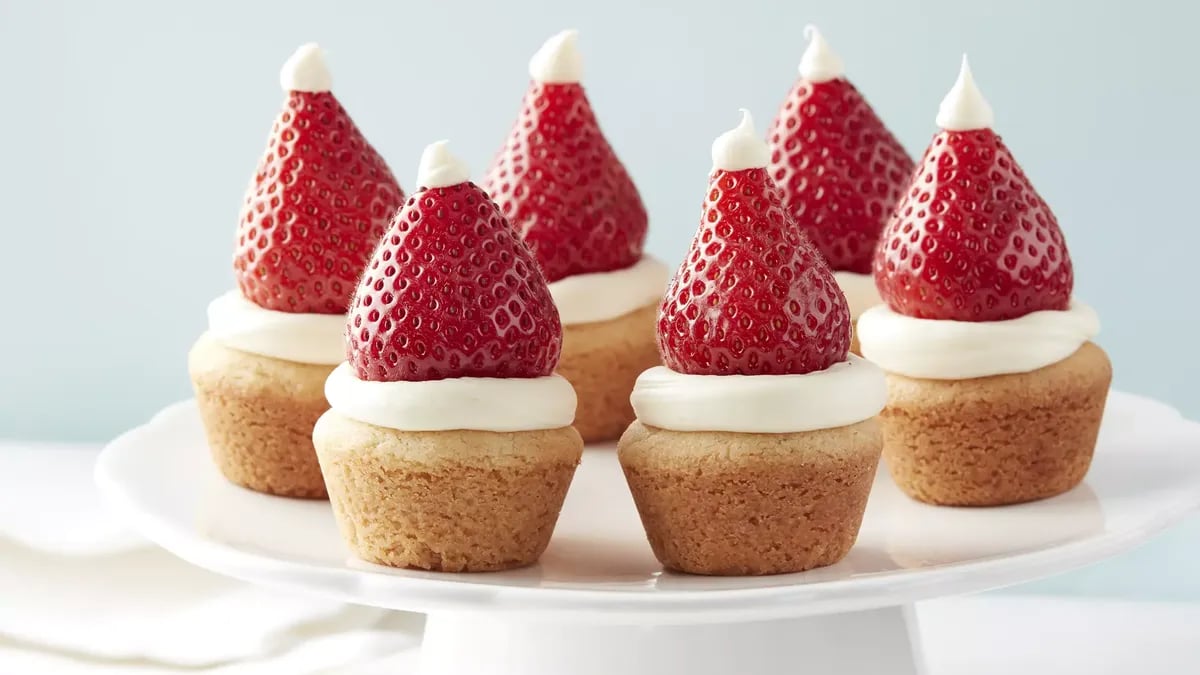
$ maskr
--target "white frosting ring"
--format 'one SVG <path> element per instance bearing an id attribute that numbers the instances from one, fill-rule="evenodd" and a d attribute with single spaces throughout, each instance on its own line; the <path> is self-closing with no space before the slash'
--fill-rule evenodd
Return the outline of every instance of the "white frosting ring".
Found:
<path id="1" fill-rule="evenodd" d="M 372 425 L 406 431 L 477 430 L 499 432 L 510 432 L 560 428 L 573 424 L 576 407 L 576 395 L 568 380 L 556 374 L 535 378 L 477 378 L 469 377 L 424 381 L 366 381 L 359 379 L 348 363 L 341 363 L 330 375 L 325 384 L 325 395 L 332 409 L 345 416 Z"/>
<path id="2" fill-rule="evenodd" d="M 562 325 L 573 325 L 611 320 L 660 301 L 670 280 L 670 271 L 668 267 L 653 257 L 645 256 L 628 268 L 605 272 L 581 274 L 567 277 L 549 284 L 549 289 L 559 313 Z"/>
<path id="3" fill-rule="evenodd" d="M 263 356 L 307 364 L 334 365 L 346 359 L 345 335 L 346 319 L 345 314 L 292 313 L 266 309 L 248 300 L 237 290 L 232 290 L 213 300 L 208 307 L 209 334 L 216 340 L 230 348 Z"/>
<path id="4" fill-rule="evenodd" d="M 864 359 L 850 353 L 847 360 L 821 371 L 792 375 L 694 375 L 678 373 L 662 366 L 651 368 L 639 376 L 630 400 L 639 420 L 647 425 L 675 431 L 721 431 L 745 433 L 793 433 L 846 426 L 872 418 L 883 409 L 888 397 L 883 370 Z"/>
<path id="5" fill-rule="evenodd" d="M 852 320 L 857 320 L 866 310 L 883 302 L 875 283 L 874 276 L 870 274 L 862 274 L 845 271 L 834 271 L 834 277 L 847 300 Z"/>
<path id="6" fill-rule="evenodd" d="M 1098 316 L 1092 308 L 1073 300 L 1067 310 L 1036 311 L 1015 319 L 986 322 L 920 319 L 902 315 L 883 305 L 868 310 L 859 319 L 857 329 L 863 355 L 876 363 L 886 371 L 915 378 L 953 380 L 1029 372 L 1064 360 L 1098 334 L 1100 327 Z"/>

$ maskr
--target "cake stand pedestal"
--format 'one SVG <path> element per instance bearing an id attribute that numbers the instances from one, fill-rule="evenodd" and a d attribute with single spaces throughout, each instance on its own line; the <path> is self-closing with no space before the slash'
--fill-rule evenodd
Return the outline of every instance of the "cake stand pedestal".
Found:
<path id="1" fill-rule="evenodd" d="M 915 675 L 923 673 L 911 605 L 810 617 L 734 623 L 680 625 L 594 625 L 554 622 L 549 620 L 513 621 L 485 614 L 434 614 L 429 617 L 422 647 L 422 675 L 611 675 L 615 674 L 758 675 L 808 674 Z"/>
<path id="2" fill-rule="evenodd" d="M 1184 420 L 1171 408 L 1144 398 L 1112 392 L 1093 466 L 1084 484 L 1065 495 L 1031 504 L 987 509 L 938 508 L 917 503 L 899 493 L 884 472 L 877 478 L 857 545 L 840 564 L 800 574 L 733 578 L 686 576 L 663 571 L 650 552 L 611 446 L 589 447 L 569 493 L 553 542 L 537 566 L 508 572 L 456 575 L 384 568 L 353 559 L 343 546 L 328 504 L 263 496 L 227 484 L 211 465 L 194 402 L 178 403 L 110 444 L 97 462 L 96 477 L 105 499 L 143 535 L 194 564 L 247 581 L 366 605 L 429 613 L 420 675 L 730 675 L 918 675 L 924 672 L 911 603 L 922 599 L 985 590 L 1065 571 L 1132 548 L 1200 507 L 1200 425 Z"/>

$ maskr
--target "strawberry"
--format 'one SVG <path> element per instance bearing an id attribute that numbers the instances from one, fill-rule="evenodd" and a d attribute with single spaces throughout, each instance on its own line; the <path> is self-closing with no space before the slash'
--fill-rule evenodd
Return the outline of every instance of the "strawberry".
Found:
<path id="1" fill-rule="evenodd" d="M 537 69 L 507 144 L 500 150 L 483 184 L 533 252 L 548 282 L 576 274 L 609 271 L 631 266 L 641 258 L 647 227 L 647 214 L 634 183 L 604 137 L 582 86 L 576 81 L 543 81 L 543 71 Z M 546 72 L 563 73 L 562 65 L 576 60 L 573 31 L 552 38 L 534 60 L 531 70 L 552 61 Z"/>
<path id="2" fill-rule="evenodd" d="M 286 312 L 344 314 L 357 280 L 392 215 L 403 202 L 404 194 L 382 157 L 371 147 L 332 92 L 300 90 L 298 85 L 289 88 L 283 110 L 273 125 L 266 151 L 248 189 L 238 228 L 234 270 L 242 295 L 264 308 Z M 302 47 L 285 68 L 284 80 L 299 67 L 298 78 L 318 76 L 318 87 L 327 86 L 328 77 L 315 46 Z"/>
<path id="3" fill-rule="evenodd" d="M 658 345 L 666 367 L 687 374 L 732 375 L 800 374 L 821 370 L 846 359 L 850 340 L 850 316 L 847 304 L 827 263 L 787 214 L 765 166 L 727 170 L 716 160 L 699 230 L 661 305 L 658 321 Z M 754 134 L 747 114 L 738 130 L 745 142 L 763 144 Z"/>
<path id="4" fill-rule="evenodd" d="M 910 180 L 914 165 L 907 153 L 854 86 L 841 75 L 840 61 L 828 51 L 822 37 L 809 27 L 810 45 L 801 66 L 802 74 L 785 99 L 768 135 L 771 156 L 769 172 L 782 191 L 785 208 L 798 225 L 803 228 L 833 269 L 865 274 L 871 271 L 872 257 L 881 231 Z M 832 59 L 832 67 L 820 68 L 815 64 L 824 65 Z"/>
<path id="5" fill-rule="evenodd" d="M 442 143 L 427 148 L 418 182 L 423 186 L 397 213 L 364 273 L 348 313 L 348 360 L 360 379 L 382 381 L 422 381 L 459 377 L 524 378 L 551 375 L 560 355 L 562 334 L 558 315 L 548 288 L 533 257 L 494 202 L 481 188 L 466 180 L 468 172 L 456 170 Z M 441 161 L 441 170 L 425 169 L 432 160 Z"/>
<path id="6" fill-rule="evenodd" d="M 943 129 L 935 135 L 924 155 L 919 170 L 881 238 L 874 262 L 875 282 L 887 306 L 899 313 L 917 318 L 968 321 L 997 321 L 1011 319 L 1039 310 L 1065 310 L 1069 305 L 1073 284 L 1073 270 L 1063 236 L 1053 213 L 1032 185 L 998 135 L 991 130 L 991 109 L 976 88 L 965 59 L 957 82 L 943 103 L 937 120 Z"/>

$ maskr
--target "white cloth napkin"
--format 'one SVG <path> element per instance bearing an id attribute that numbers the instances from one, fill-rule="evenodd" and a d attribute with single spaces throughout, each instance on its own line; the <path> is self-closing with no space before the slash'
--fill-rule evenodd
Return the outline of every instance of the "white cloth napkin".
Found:
<path id="1" fill-rule="evenodd" d="M 127 531 L 106 513 L 91 480 L 97 447 L 0 443 L 0 551 L 0 649 L 32 664 L 64 662 L 46 672 L 69 672 L 69 662 L 119 668 L 115 672 L 138 672 L 133 668 L 213 668 L 244 661 L 247 667 L 281 659 L 304 665 L 262 672 L 316 673 L 323 667 L 354 662 L 416 644 L 420 624 L 411 617 L 294 594 L 272 591 L 229 579 L 187 564 Z M 0 673 L 38 672 L 6 665 Z M 386 618 L 394 624 L 386 631 L 379 626 Z"/>
<path id="2" fill-rule="evenodd" d="M 204 668 L 173 667 L 137 660 L 108 660 L 86 659 L 63 653 L 19 646 L 0 638 L 0 673 L 27 675 L 282 675 L 384 675 L 405 675 L 415 672 L 422 616 L 397 612 L 387 616 L 372 629 L 318 634 L 289 650 L 272 657 L 258 658 Z"/>
<path id="3" fill-rule="evenodd" d="M 0 547 L 0 634 L 24 643 L 106 659 L 145 660 L 188 666 L 204 666 L 280 653 L 315 634 L 370 628 L 383 617 L 384 611 L 268 590 L 237 582 L 195 567 L 161 551 L 147 548 L 101 556 L 76 557 L 37 552 L 7 542 Z"/>
<path id="4" fill-rule="evenodd" d="M 92 481 L 93 465 L 98 446 L 36 443 L 0 442 L 0 495 L 0 536 L 34 550 L 67 555 L 101 555 L 147 547 L 151 545 L 132 533 L 106 512 Z"/>

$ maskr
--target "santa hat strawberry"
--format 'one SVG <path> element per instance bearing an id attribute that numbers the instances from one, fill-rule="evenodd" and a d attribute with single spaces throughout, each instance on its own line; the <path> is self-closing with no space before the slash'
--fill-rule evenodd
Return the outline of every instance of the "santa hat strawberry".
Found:
<path id="1" fill-rule="evenodd" d="M 933 138 L 920 163 L 919 169 L 882 237 L 874 262 L 875 280 L 883 298 L 893 311 L 916 318 L 970 321 L 995 321 L 1016 318 L 1034 311 L 1067 309 L 1073 289 L 1073 269 L 1058 221 L 992 128 L 993 112 L 975 84 L 965 56 L 957 82 L 942 102 L 936 120 L 941 129 Z"/>
<path id="2" fill-rule="evenodd" d="M 754 130 L 750 114 L 744 110 L 741 125 L 718 138 L 713 145 L 714 166 L 698 232 L 663 301 L 658 320 L 658 342 L 665 366 L 684 374 L 741 375 L 799 374 L 822 370 L 846 359 L 850 340 L 850 314 L 845 300 L 828 265 L 787 214 L 766 169 L 769 150 Z"/>
<path id="3" fill-rule="evenodd" d="M 800 77 L 786 98 L 767 135 L 771 152 L 769 172 L 780 188 L 786 209 L 799 226 L 803 228 L 833 269 L 865 274 L 870 273 L 873 254 L 881 231 L 911 177 L 914 162 L 855 87 L 844 76 L 843 64 L 814 26 L 804 29 L 810 43 L 799 64 Z"/>
<path id="4" fill-rule="evenodd" d="M 532 81 L 508 142 L 497 155 L 483 185 L 530 247 L 549 282 L 575 274 L 610 271 L 631 266 L 641 258 L 647 227 L 647 215 L 636 187 L 602 133 L 581 83 L 581 60 L 576 48 L 576 31 L 565 31 L 551 38 L 530 61 Z"/>
<path id="5" fill-rule="evenodd" d="M 319 46 L 312 44 L 301 46 L 282 68 L 281 84 L 288 95 L 283 110 L 275 122 L 265 152 L 248 190 L 238 229 L 233 269 L 243 296 L 262 307 L 283 312 L 340 314 L 346 311 L 358 277 L 393 213 L 404 201 L 404 193 L 384 161 L 364 137 L 330 90 L 331 80 Z"/>
<path id="6" fill-rule="evenodd" d="M 469 170 L 441 142 L 428 146 L 421 157 L 417 191 L 397 213 L 366 268 L 348 315 L 348 359 L 360 380 L 419 381 L 460 377 L 527 378 L 551 375 L 559 359 L 562 333 L 558 315 L 548 288 L 532 256 L 494 202 L 469 179 Z"/>

